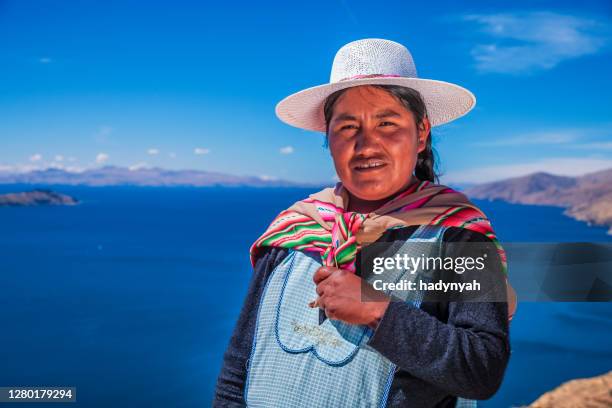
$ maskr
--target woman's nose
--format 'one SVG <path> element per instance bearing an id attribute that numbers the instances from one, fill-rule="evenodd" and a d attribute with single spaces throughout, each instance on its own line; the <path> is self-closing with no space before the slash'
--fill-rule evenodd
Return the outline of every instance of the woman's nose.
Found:
<path id="1" fill-rule="evenodd" d="M 378 138 L 375 130 L 368 128 L 364 126 L 359 131 L 356 138 L 355 143 L 355 152 L 366 153 L 371 150 L 376 150 L 378 145 Z"/>

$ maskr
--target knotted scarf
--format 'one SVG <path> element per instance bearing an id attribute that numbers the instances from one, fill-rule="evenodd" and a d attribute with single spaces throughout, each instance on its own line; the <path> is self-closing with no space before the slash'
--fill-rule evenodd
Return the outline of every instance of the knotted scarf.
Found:
<path id="1" fill-rule="evenodd" d="M 402 192 L 373 212 L 364 214 L 347 210 L 349 198 L 349 193 L 340 181 L 335 187 L 326 188 L 296 203 L 278 215 L 259 239 L 254 242 L 250 249 L 251 262 L 254 267 L 260 250 L 264 247 L 278 247 L 317 252 L 321 255 L 323 265 L 354 271 L 357 254 L 363 244 L 375 242 L 386 230 L 414 225 L 438 225 L 463 228 L 483 234 L 495 244 L 501 261 L 503 273 L 506 277 L 509 307 L 509 321 L 516 311 L 516 294 L 507 280 L 507 264 L 506 255 L 495 234 L 490 222 L 483 212 L 468 199 L 465 195 L 446 186 L 417 179 Z"/>
<path id="2" fill-rule="evenodd" d="M 376 241 L 386 230 L 413 225 L 440 225 L 464 228 L 484 234 L 495 243 L 503 265 L 504 274 L 507 274 L 506 256 L 494 233 L 489 220 L 465 195 L 446 186 L 417 179 L 402 192 L 373 212 L 365 214 L 346 210 L 350 194 L 341 183 L 313 194 L 307 198 L 297 202 L 279 214 L 260 238 L 250 248 L 251 261 L 254 266 L 260 248 L 268 246 L 318 252 L 324 265 L 337 267 L 354 271 L 356 256 L 362 244 Z"/>

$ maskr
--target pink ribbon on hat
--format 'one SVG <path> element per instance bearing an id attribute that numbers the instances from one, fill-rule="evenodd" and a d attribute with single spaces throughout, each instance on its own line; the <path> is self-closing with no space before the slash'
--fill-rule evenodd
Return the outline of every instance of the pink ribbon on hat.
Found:
<path id="1" fill-rule="evenodd" d="M 356 75 L 349 77 L 344 78 L 339 81 L 341 81 L 357 79 L 368 78 L 390 77 L 401 77 L 401 75 L 393 74 L 358 74 L 360 75 Z"/>

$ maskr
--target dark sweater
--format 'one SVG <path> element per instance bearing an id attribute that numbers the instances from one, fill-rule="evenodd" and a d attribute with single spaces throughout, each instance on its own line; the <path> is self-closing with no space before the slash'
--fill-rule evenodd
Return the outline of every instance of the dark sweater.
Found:
<path id="1" fill-rule="evenodd" d="M 387 402 L 387 407 L 455 407 L 457 396 L 470 399 L 487 399 L 493 396 L 501 384 L 510 355 L 508 316 L 508 302 L 446 302 L 425 300 L 419 308 L 405 302 L 391 302 L 376 329 L 368 344 L 399 367 L 395 374 Z M 259 302 L 266 282 L 272 271 L 290 253 L 286 248 L 265 248 L 257 260 L 246 298 L 224 357 L 223 365 L 217 381 L 213 407 L 245 407 L 244 392 L 248 361 L 251 351 Z M 465 229 L 449 227 L 443 237 L 443 242 L 481 242 L 491 246 L 490 253 L 497 254 L 491 240 L 482 234 Z M 377 241 L 382 242 L 405 241 L 413 234 L 417 226 L 389 230 Z M 455 245 L 453 251 L 460 251 L 460 246 Z M 498 257 L 495 264 L 502 270 Z M 456 253 L 445 256 L 460 256 Z"/>

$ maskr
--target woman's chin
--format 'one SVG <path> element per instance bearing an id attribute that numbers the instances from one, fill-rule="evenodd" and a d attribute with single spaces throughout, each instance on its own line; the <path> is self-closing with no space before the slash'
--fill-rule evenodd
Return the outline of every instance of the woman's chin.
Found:
<path id="1" fill-rule="evenodd" d="M 369 201 L 376 201 L 384 199 L 394 194 L 394 189 L 384 188 L 384 185 L 388 183 L 388 179 L 371 179 L 367 180 L 361 180 L 354 182 L 351 186 L 346 188 L 355 196 L 362 200 Z"/>

